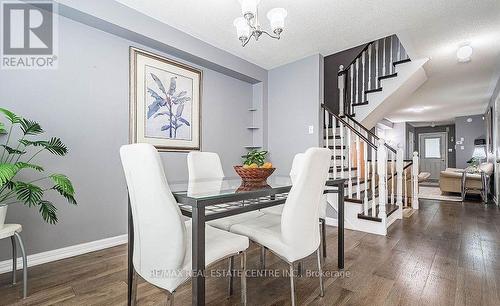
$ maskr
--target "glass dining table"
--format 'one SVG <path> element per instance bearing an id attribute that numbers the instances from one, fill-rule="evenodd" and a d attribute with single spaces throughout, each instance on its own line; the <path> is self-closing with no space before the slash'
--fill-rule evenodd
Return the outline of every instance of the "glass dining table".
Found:
<path id="1" fill-rule="evenodd" d="M 239 177 L 229 177 L 221 179 L 209 179 L 190 181 L 171 181 L 169 185 L 183 215 L 192 219 L 192 305 L 205 305 L 205 222 L 278 205 L 285 203 L 288 193 L 293 185 L 289 176 L 281 176 L 273 175 L 267 179 L 267 184 L 261 185 L 243 184 Z M 325 193 L 337 193 L 338 199 L 338 269 L 344 269 L 344 186 L 345 179 L 330 179 L 326 182 Z M 133 272 L 132 255 L 134 239 L 133 234 L 133 225 L 129 203 L 128 231 L 129 235 L 128 252 L 128 305 L 131 305 L 132 279 Z"/>

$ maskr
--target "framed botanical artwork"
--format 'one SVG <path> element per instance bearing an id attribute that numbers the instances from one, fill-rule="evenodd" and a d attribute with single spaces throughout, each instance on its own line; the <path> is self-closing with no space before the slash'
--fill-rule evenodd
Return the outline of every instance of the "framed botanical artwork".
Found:
<path id="1" fill-rule="evenodd" d="M 132 143 L 148 143 L 154 145 L 159 151 L 184 151 L 199 150 L 201 142 L 201 90 L 202 74 L 201 70 L 183 64 L 142 50 L 131 47 L 130 52 L 130 139 Z"/>

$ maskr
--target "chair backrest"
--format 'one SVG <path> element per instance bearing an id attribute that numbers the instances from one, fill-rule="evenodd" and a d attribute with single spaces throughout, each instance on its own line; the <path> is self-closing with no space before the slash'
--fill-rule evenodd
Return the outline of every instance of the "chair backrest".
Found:
<path id="1" fill-rule="evenodd" d="M 136 270 L 143 278 L 148 279 L 154 270 L 168 270 L 172 271 L 180 268 L 183 263 L 186 250 L 186 229 L 182 219 L 180 210 L 166 180 L 163 166 L 157 151 L 151 144 L 132 144 L 121 146 L 120 154 L 129 193 L 134 229 L 133 265 Z"/>
<path id="2" fill-rule="evenodd" d="M 281 223 L 282 240 L 292 249 L 304 256 L 308 255 L 318 248 L 319 244 L 319 229 L 318 224 L 320 199 L 322 197 L 328 175 L 331 157 L 331 150 L 324 148 L 310 148 L 305 152 L 303 160 L 300 165 L 300 169 L 283 208 Z"/>
<path id="3" fill-rule="evenodd" d="M 293 160 L 291 169 L 290 173 L 290 177 L 293 185 L 296 180 L 303 162 L 305 154 L 303 153 L 299 153 L 297 154 L 296 154 Z M 323 218 L 322 219 L 326 218 L 327 202 L 327 198 L 326 194 L 323 194 L 320 200 L 319 211 L 319 218 Z"/>
<path id="4" fill-rule="evenodd" d="M 221 163 L 220 159 L 217 153 L 192 151 L 188 154 L 187 159 L 189 178 L 189 180 L 208 179 L 223 178 L 224 174 Z"/>
<path id="5" fill-rule="evenodd" d="M 297 178 L 303 162 L 305 154 L 303 153 L 297 153 L 294 157 L 291 168 L 290 173 L 290 177 L 293 183 Z"/>

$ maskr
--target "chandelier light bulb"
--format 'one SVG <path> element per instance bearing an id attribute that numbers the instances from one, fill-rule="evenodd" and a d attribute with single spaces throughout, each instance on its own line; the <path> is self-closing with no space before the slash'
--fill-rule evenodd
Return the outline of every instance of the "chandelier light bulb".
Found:
<path id="1" fill-rule="evenodd" d="M 259 5 L 260 0 L 239 0 L 241 7 L 242 14 L 248 21 L 256 16 L 257 9 L 258 3 Z"/>
<path id="2" fill-rule="evenodd" d="M 250 35 L 250 28 L 248 24 L 247 23 L 246 19 L 242 17 L 239 17 L 234 20 L 233 24 L 236 28 L 237 34 L 237 36 L 240 41 L 242 40 L 246 40 Z"/>
<path id="3" fill-rule="evenodd" d="M 278 35 L 282 32 L 285 24 L 285 19 L 287 15 L 287 11 L 283 8 L 272 8 L 267 14 L 267 18 L 269 19 L 272 31 Z"/>

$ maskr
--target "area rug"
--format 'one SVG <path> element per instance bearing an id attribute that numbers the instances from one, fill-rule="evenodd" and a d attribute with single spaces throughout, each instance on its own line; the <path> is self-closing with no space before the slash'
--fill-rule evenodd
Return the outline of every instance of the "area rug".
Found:
<path id="1" fill-rule="evenodd" d="M 439 200 L 450 201 L 461 202 L 462 200 L 461 196 L 459 196 L 455 194 L 442 193 L 439 187 L 423 186 L 419 185 L 419 198 L 426 199 Z"/>

